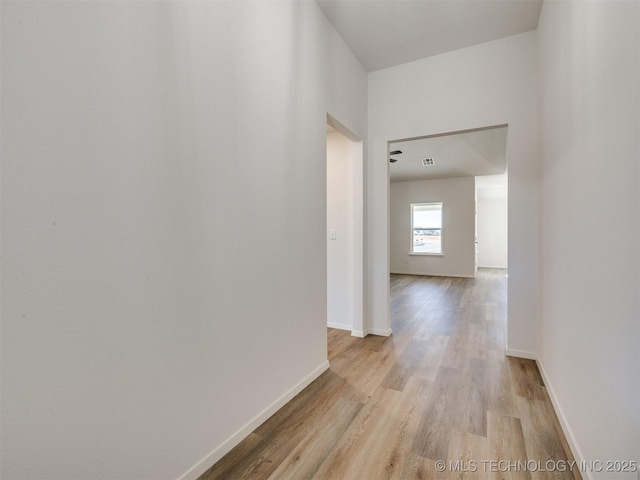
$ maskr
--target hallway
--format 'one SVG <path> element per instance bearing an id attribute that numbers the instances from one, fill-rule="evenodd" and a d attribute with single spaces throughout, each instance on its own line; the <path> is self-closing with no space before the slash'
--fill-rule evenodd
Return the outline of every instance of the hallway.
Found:
<path id="1" fill-rule="evenodd" d="M 394 334 L 390 337 L 369 336 L 363 339 L 353 337 L 346 331 L 330 329 L 328 335 L 331 368 L 255 431 L 199 479 L 332 479 L 339 480 L 493 478 L 534 479 L 558 478 L 565 479 L 581 478 L 566 470 L 568 450 L 535 362 L 504 356 L 506 313 L 506 279 L 504 270 L 479 269 L 477 279 L 391 275 L 392 326 Z"/>

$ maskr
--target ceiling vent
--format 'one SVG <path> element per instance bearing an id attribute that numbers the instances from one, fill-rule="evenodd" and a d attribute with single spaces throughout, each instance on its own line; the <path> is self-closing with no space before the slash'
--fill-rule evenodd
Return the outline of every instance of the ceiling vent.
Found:
<path id="1" fill-rule="evenodd" d="M 423 167 L 424 166 L 433 166 L 434 164 L 434 159 L 430 157 L 426 157 L 421 159 Z"/>

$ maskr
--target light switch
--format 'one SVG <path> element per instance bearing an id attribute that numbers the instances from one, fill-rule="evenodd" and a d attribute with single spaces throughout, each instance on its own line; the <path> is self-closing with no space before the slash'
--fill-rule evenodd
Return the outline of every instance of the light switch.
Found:
<path id="1" fill-rule="evenodd" d="M 336 240 L 336 231 L 335 229 L 331 229 L 330 232 L 330 240 Z"/>

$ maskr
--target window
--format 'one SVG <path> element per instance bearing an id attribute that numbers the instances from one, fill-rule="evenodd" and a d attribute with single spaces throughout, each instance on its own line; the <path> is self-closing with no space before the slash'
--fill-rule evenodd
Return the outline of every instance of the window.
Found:
<path id="1" fill-rule="evenodd" d="M 427 255 L 431 254 L 442 255 L 442 217 L 443 203 L 423 203 L 421 204 L 411 204 L 411 230 L 412 235 L 411 254 L 423 254 Z"/>

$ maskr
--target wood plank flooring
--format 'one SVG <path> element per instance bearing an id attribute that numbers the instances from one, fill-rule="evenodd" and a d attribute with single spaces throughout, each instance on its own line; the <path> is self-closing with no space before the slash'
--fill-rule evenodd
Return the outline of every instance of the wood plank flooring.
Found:
<path id="1" fill-rule="evenodd" d="M 481 479 L 485 480 L 518 479 L 535 480 L 542 479 L 581 480 L 579 471 L 561 468 L 573 461 L 535 362 L 504 356 L 506 321 L 506 279 L 504 270 L 479 269 L 477 279 L 391 275 L 392 337 L 355 338 L 345 331 L 328 329 L 328 352 L 331 368 L 315 381 L 206 472 L 199 480 L 228 479 L 362 480 L 395 479 Z"/>

